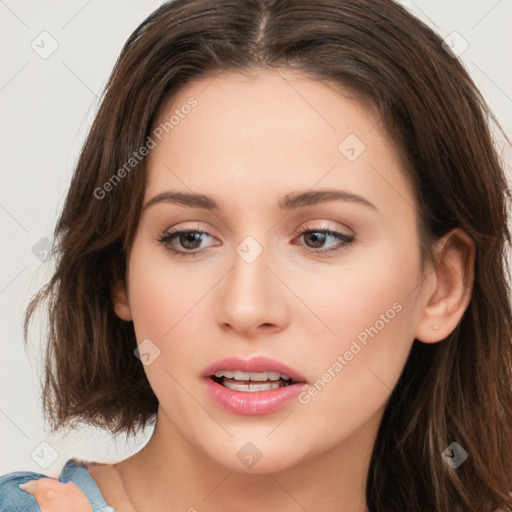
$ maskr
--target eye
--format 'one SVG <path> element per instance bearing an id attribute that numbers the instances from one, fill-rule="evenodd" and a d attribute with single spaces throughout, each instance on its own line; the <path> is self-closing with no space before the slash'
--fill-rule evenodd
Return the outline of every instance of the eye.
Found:
<path id="1" fill-rule="evenodd" d="M 203 241 L 212 237 L 207 233 L 198 229 L 193 228 L 181 230 L 167 231 L 157 238 L 157 242 L 163 245 L 169 252 L 178 256 L 190 255 L 194 256 L 200 254 L 205 248 L 198 249 Z"/>
<path id="2" fill-rule="evenodd" d="M 167 231 L 157 238 L 157 242 L 164 246 L 166 250 L 175 255 L 180 256 L 190 255 L 191 256 L 197 256 L 210 246 L 201 247 L 202 242 L 213 237 L 206 232 L 194 227 L 187 229 Z M 349 235 L 336 231 L 325 228 L 318 228 L 308 229 L 302 226 L 294 233 L 300 237 L 303 237 L 306 242 L 306 251 L 316 254 L 330 253 L 342 250 L 348 247 L 355 239 L 354 235 Z M 326 246 L 329 239 L 335 243 Z"/>
<path id="3" fill-rule="evenodd" d="M 309 229 L 302 227 L 295 232 L 301 237 L 303 237 L 306 242 L 306 251 L 318 254 L 334 252 L 347 248 L 355 239 L 354 235 L 349 235 L 336 231 L 325 228 Z M 334 240 L 334 247 L 325 248 L 325 244 L 329 239 Z"/>

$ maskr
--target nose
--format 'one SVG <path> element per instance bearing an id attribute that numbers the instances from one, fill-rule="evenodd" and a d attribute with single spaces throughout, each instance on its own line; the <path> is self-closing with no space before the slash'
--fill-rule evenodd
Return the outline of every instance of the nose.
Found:
<path id="1" fill-rule="evenodd" d="M 262 334 L 268 334 L 278 332 L 286 328 L 289 322 L 289 310 L 286 300 L 286 288 L 278 277 L 275 268 L 270 269 L 268 265 L 272 265 L 265 250 L 253 261 L 246 259 L 238 253 L 234 254 L 232 267 L 218 287 L 215 299 L 217 322 L 224 331 L 235 331 L 238 335 L 248 338 L 254 338 Z"/>

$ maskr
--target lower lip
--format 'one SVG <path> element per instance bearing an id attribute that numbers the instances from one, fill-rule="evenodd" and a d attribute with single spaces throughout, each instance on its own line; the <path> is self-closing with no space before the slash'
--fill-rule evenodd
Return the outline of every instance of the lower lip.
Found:
<path id="1" fill-rule="evenodd" d="M 221 407 L 229 412 L 245 415 L 259 415 L 268 414 L 278 410 L 294 399 L 308 385 L 305 383 L 298 383 L 291 385 L 264 391 L 247 392 L 232 390 L 217 383 L 210 378 L 205 378 L 207 390 L 212 399 Z"/>

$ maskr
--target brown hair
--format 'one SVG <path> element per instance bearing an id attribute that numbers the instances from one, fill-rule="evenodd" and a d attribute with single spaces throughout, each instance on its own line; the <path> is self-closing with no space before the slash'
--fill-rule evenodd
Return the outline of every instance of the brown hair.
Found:
<path id="1" fill-rule="evenodd" d="M 192 80 L 228 70 L 245 73 L 253 69 L 288 69 L 342 86 L 376 107 L 404 162 L 404 169 L 415 185 L 423 253 L 428 251 L 434 241 L 458 226 L 468 234 L 476 246 L 475 279 L 470 303 L 454 333 L 438 344 L 424 344 L 415 339 L 403 373 L 387 405 L 375 445 L 367 483 L 367 504 L 372 512 L 476 511 L 512 510 L 512 319 L 507 251 L 510 243 L 505 200 L 506 180 L 487 125 L 492 115 L 461 63 L 443 48 L 441 38 L 392 0 L 178 0 L 162 5 L 137 28 L 125 45 L 108 82 L 100 108 L 81 153 L 55 233 L 57 265 L 53 279 L 33 299 L 27 311 L 24 336 L 36 307 L 47 300 L 49 309 L 49 342 L 47 346 L 43 402 L 53 428 L 60 428 L 77 419 L 118 432 L 133 433 L 156 415 L 158 402 L 134 353 L 136 346 L 133 325 L 115 316 L 110 296 L 113 283 L 125 277 L 127 255 L 138 219 L 145 185 L 145 160 L 141 162 L 101 200 L 95 194 L 146 140 L 164 103 Z M 442 461 L 441 452 L 455 440 L 470 454 L 468 460 L 455 470 Z"/>

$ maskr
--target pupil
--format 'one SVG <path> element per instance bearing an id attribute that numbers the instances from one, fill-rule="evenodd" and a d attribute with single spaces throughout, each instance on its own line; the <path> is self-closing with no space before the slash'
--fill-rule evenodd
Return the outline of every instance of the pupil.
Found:
<path id="1" fill-rule="evenodd" d="M 191 249 L 197 248 L 197 245 L 193 245 L 195 244 L 193 243 L 201 240 L 201 234 L 199 233 L 194 233 L 190 232 L 192 233 L 181 234 L 181 239 L 180 241 L 183 247 Z M 192 246 L 187 245 L 191 242 Z M 182 243 L 184 241 L 186 242 Z"/>
<path id="2" fill-rule="evenodd" d="M 315 247 L 320 247 L 324 244 L 326 235 L 323 233 L 318 232 L 314 232 L 309 235 L 313 241 L 313 243 Z"/>

